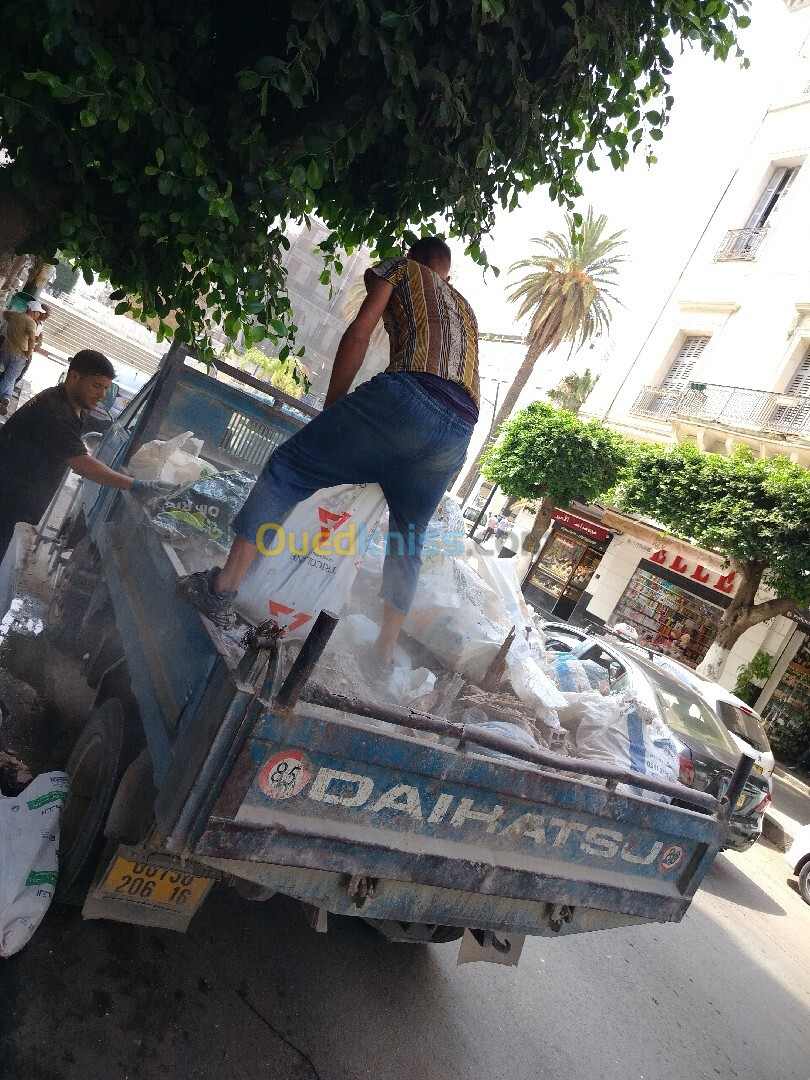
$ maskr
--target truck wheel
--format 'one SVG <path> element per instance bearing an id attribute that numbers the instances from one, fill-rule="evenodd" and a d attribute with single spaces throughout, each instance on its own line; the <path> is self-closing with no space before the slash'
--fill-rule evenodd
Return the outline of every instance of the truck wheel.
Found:
<path id="1" fill-rule="evenodd" d="M 798 883 L 799 892 L 805 902 L 810 904 L 810 860 L 802 868 L 799 874 Z"/>
<path id="2" fill-rule="evenodd" d="M 46 629 L 49 639 L 56 644 L 63 646 L 76 642 L 79 628 L 92 596 L 97 579 L 93 569 L 93 553 L 89 535 L 85 535 L 76 545 L 63 571 L 46 618 Z"/>
<path id="3" fill-rule="evenodd" d="M 127 733 L 123 709 L 118 699 L 110 699 L 92 712 L 71 753 L 65 769 L 70 779 L 70 789 L 61 824 L 58 881 L 55 896 L 57 902 L 79 904 L 83 902 L 105 844 L 104 828 L 118 785 L 133 755 L 127 752 Z"/>

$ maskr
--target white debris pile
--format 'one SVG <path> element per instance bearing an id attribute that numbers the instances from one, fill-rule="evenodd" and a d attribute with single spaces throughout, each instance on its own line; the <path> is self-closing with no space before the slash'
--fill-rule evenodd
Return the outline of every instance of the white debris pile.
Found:
<path id="1" fill-rule="evenodd" d="M 6 638 L 11 630 L 18 634 L 35 636 L 40 634 L 43 629 L 43 621 L 35 612 L 43 607 L 40 602 L 28 597 L 13 597 L 8 610 L 0 621 L 0 643 Z"/>
<path id="2" fill-rule="evenodd" d="M 315 670 L 314 680 L 338 695 L 353 696 L 380 697 L 395 704 L 419 708 L 419 702 L 435 688 L 436 675 L 426 667 L 415 665 L 404 648 L 396 647 L 393 665 L 388 669 L 364 658 L 376 639 L 379 629 L 372 620 L 361 614 L 353 614 L 341 619 Z"/>
<path id="3" fill-rule="evenodd" d="M 429 525 L 423 555 L 422 570 L 414 600 L 403 630 L 435 657 L 447 671 L 457 672 L 473 683 L 480 683 L 511 629 L 516 627 L 515 639 L 506 657 L 506 675 L 516 696 L 534 709 L 537 717 L 546 726 L 559 727 L 554 711 L 567 703 L 539 663 L 542 645 L 511 568 L 491 566 L 496 560 L 482 556 L 465 535 L 465 525 L 456 502 L 445 496 Z M 382 531 L 373 536 L 352 593 L 349 610 L 369 610 L 369 599 L 379 591 L 386 545 L 385 525 L 381 523 Z"/>
<path id="4" fill-rule="evenodd" d="M 639 774 L 675 783 L 678 779 L 679 753 L 672 733 L 654 710 L 641 703 L 633 693 L 603 695 L 594 691 L 567 695 L 569 704 L 559 712 L 561 723 L 571 733 L 578 756 L 615 765 Z M 665 801 L 666 797 L 653 794 L 644 788 L 632 786 L 628 789 L 634 794 Z"/>
<path id="5" fill-rule="evenodd" d="M 417 594 L 403 630 L 436 658 L 445 671 L 457 673 L 468 681 L 444 715 L 490 728 L 528 746 L 545 745 L 637 773 L 674 782 L 678 779 L 678 753 L 674 737 L 654 709 L 640 702 L 633 693 L 610 694 L 607 670 L 600 664 L 545 648 L 545 638 L 531 609 L 526 605 L 511 560 L 492 557 L 466 538 L 466 529 L 457 503 L 446 496 L 429 526 Z M 371 612 L 381 582 L 386 540 L 384 520 L 380 531 L 372 539 L 347 608 Z M 504 659 L 502 679 L 491 684 L 493 663 L 511 630 L 515 636 Z M 419 704 L 428 710 L 441 695 L 439 686 Z M 377 628 L 366 619 L 368 644 Z M 634 793 L 659 799 L 641 787 L 631 788 Z"/>

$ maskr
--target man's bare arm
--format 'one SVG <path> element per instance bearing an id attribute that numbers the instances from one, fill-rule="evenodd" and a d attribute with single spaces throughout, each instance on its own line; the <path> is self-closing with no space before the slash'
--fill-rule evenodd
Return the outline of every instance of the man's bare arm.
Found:
<path id="1" fill-rule="evenodd" d="M 96 483 L 129 491 L 133 484 L 133 478 L 117 472 L 88 454 L 89 455 L 80 455 L 67 460 L 66 464 L 76 473 Z"/>
<path id="2" fill-rule="evenodd" d="M 368 293 L 357 315 L 342 337 L 337 350 L 324 406 L 326 408 L 347 394 L 364 360 L 372 334 L 381 318 L 393 291 L 393 285 L 371 272 L 367 272 L 365 281 Z"/>

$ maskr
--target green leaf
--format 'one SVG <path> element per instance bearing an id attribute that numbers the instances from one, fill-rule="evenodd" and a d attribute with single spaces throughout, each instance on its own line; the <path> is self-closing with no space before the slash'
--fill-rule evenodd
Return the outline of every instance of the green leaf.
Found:
<path id="1" fill-rule="evenodd" d="M 310 188 L 314 190 L 320 189 L 323 183 L 323 175 L 317 159 L 311 159 L 307 168 L 306 175 L 307 182 Z"/>
<path id="2" fill-rule="evenodd" d="M 240 92 L 242 92 L 256 88 L 262 83 L 262 77 L 257 71 L 242 71 L 237 76 L 237 85 Z"/>

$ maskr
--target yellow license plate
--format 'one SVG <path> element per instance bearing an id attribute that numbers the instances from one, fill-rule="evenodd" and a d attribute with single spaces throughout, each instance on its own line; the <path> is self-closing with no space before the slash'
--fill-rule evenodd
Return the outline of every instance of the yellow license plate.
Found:
<path id="1" fill-rule="evenodd" d="M 101 885 L 101 891 L 109 895 L 132 901 L 166 906 L 175 909 L 192 910 L 199 906 L 213 883 L 213 879 L 149 863 L 139 863 L 118 855 Z"/>
<path id="2" fill-rule="evenodd" d="M 752 770 L 761 774 L 764 772 L 763 766 L 756 761 L 753 765 Z"/>
<path id="3" fill-rule="evenodd" d="M 739 796 L 736 806 L 738 810 L 742 808 L 746 800 L 746 796 L 743 792 L 743 794 Z"/>

